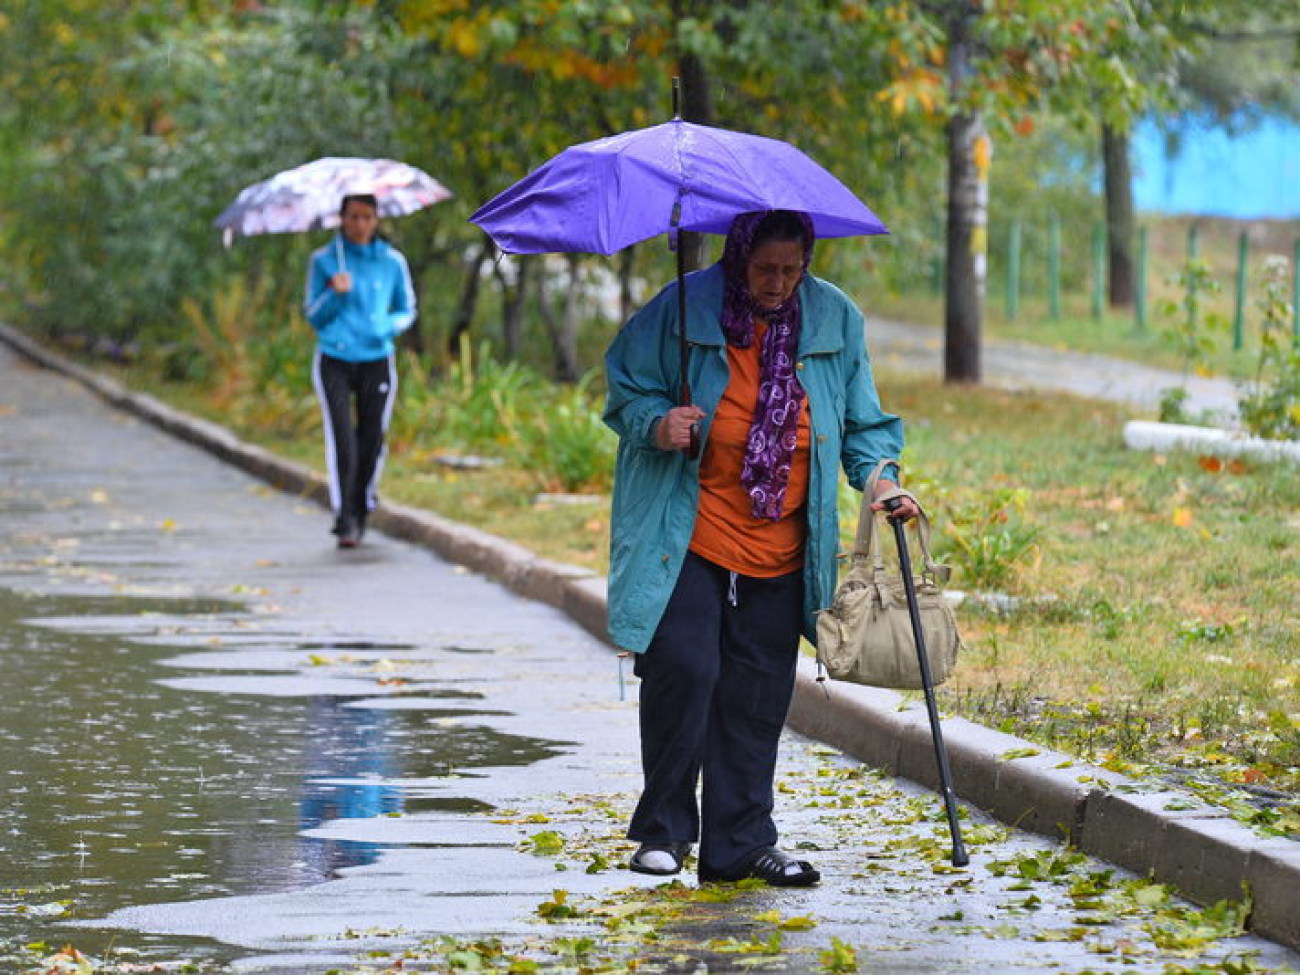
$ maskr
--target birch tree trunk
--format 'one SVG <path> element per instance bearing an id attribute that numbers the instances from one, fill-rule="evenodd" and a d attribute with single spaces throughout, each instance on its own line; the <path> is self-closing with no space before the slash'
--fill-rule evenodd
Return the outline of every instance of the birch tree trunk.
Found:
<path id="1" fill-rule="evenodd" d="M 960 112 L 949 121 L 947 134 L 948 162 L 946 253 L 944 377 L 946 382 L 980 383 L 981 379 L 981 337 L 987 263 L 987 226 L 988 170 L 991 160 L 991 143 L 978 113 Z M 950 21 L 949 78 L 954 103 L 959 105 L 970 73 L 971 25 L 976 14 L 970 4 L 958 3 Z"/>

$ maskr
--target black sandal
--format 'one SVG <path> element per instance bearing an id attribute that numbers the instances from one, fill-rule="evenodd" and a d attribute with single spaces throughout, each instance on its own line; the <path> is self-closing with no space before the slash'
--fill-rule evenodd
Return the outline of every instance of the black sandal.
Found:
<path id="1" fill-rule="evenodd" d="M 760 879 L 773 886 L 788 887 L 801 887 L 817 885 L 821 878 L 820 872 L 805 860 L 797 860 L 775 847 L 768 847 L 758 851 L 741 867 L 736 871 L 719 872 L 700 869 L 699 878 L 702 882 L 734 882 L 751 878 Z"/>
<path id="2" fill-rule="evenodd" d="M 655 876 L 668 876 L 676 874 L 682 870 L 684 862 L 691 850 L 691 843 L 652 844 L 644 842 L 631 857 L 628 866 L 632 871 Z M 672 864 L 652 862 L 647 859 L 651 854 L 665 854 Z"/>

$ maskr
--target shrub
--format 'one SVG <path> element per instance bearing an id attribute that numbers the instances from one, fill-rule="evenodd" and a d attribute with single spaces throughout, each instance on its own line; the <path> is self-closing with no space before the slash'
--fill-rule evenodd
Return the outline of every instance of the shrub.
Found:
<path id="1" fill-rule="evenodd" d="M 1263 315 L 1260 339 L 1260 348 L 1254 379 L 1248 386 L 1239 403 L 1242 420 L 1247 430 L 1257 436 L 1276 439 L 1300 439 L 1300 348 L 1289 330 L 1294 310 L 1286 296 L 1288 265 L 1286 258 L 1274 255 L 1265 262 L 1264 293 L 1258 303 Z"/>

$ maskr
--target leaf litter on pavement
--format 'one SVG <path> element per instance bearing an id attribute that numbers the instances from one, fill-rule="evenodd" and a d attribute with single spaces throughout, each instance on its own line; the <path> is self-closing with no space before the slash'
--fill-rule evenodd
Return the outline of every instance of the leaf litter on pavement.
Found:
<path id="1" fill-rule="evenodd" d="M 567 890 L 561 882 L 566 872 L 621 874 L 635 845 L 623 836 L 634 796 L 614 794 L 538 797 L 539 808 L 492 812 L 493 820 L 517 827 L 519 852 L 555 859 L 557 886 L 533 911 L 536 933 L 521 939 L 439 937 L 394 950 L 387 958 L 374 951 L 338 975 L 393 975 L 404 972 L 481 972 L 594 973 L 706 971 L 870 972 L 872 955 L 906 958 L 922 941 L 1020 942 L 1047 953 L 1054 944 L 1071 950 L 1048 968 L 1065 973 L 1158 973 L 1162 975 L 1297 975 L 1293 969 L 1266 967 L 1251 950 L 1234 950 L 1233 940 L 1244 933 L 1251 902 L 1223 902 L 1201 909 L 1178 899 L 1169 887 L 1116 870 L 1071 848 L 1021 834 L 962 810 L 963 837 L 973 856 L 969 868 L 953 868 L 945 810 L 938 796 L 912 791 L 822 745 L 790 740 L 778 780 L 778 814 L 794 851 L 817 860 L 827 879 L 809 909 L 798 893 L 771 888 L 761 881 L 696 885 L 691 857 L 683 874 L 656 884 L 617 885 L 594 897 Z M 857 943 L 852 918 L 881 910 L 886 901 L 916 922 L 874 929 L 875 943 Z M 819 842 L 799 841 L 801 821 Z M 942 909 L 929 915 L 919 909 L 935 903 Z M 1076 963 L 1083 956 L 1097 958 L 1091 965 Z"/>

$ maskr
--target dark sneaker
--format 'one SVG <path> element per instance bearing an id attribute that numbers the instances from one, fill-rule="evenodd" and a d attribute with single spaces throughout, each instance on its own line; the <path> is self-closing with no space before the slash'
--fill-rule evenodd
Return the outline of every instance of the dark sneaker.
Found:
<path id="1" fill-rule="evenodd" d="M 337 532 L 338 536 L 338 548 L 356 548 L 360 543 L 361 539 L 361 535 L 357 525 L 354 521 L 346 521 L 340 525 Z"/>

